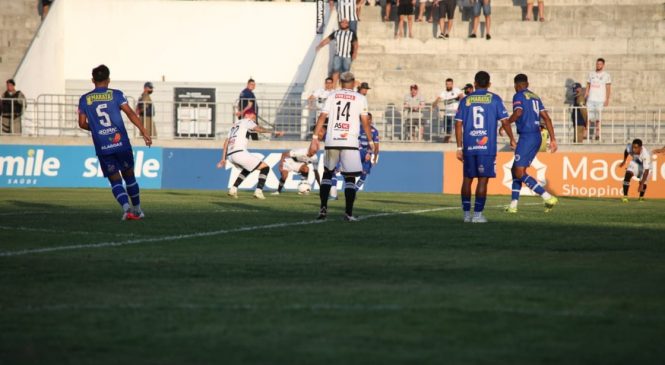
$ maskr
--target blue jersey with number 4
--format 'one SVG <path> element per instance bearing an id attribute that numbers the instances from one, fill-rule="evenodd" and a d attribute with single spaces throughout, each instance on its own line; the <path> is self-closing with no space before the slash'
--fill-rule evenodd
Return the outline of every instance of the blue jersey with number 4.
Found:
<path id="1" fill-rule="evenodd" d="M 462 122 L 463 130 L 463 151 L 464 155 L 496 155 L 497 151 L 497 126 L 499 121 L 508 118 L 508 113 L 502 100 L 499 96 L 484 89 L 480 89 L 468 95 L 461 100 L 455 118 L 456 121 Z"/>
<path id="2" fill-rule="evenodd" d="M 107 88 L 96 88 L 81 97 L 79 103 L 79 114 L 85 114 L 89 125 L 97 155 L 107 155 L 129 150 L 131 150 L 131 146 L 121 113 L 121 106 L 127 103 L 127 99 L 121 91 Z"/>
<path id="3" fill-rule="evenodd" d="M 517 132 L 520 134 L 541 133 L 540 126 L 540 112 L 546 110 L 540 98 L 535 94 L 527 89 L 525 89 L 516 93 L 513 98 L 513 110 L 522 109 L 522 114 L 516 122 Z"/>

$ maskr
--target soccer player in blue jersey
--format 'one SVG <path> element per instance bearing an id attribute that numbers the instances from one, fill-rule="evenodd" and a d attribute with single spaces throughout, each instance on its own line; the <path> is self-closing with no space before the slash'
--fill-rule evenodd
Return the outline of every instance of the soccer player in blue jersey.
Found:
<path id="1" fill-rule="evenodd" d="M 524 74 L 517 74 L 514 79 L 514 85 L 516 92 L 513 98 L 513 113 L 508 120 L 503 121 L 504 130 L 510 139 L 511 148 L 515 149 L 515 155 L 512 170 L 512 199 L 510 205 L 506 208 L 506 212 L 517 213 L 518 204 L 522 183 L 526 184 L 530 189 L 543 198 L 547 213 L 558 203 L 558 199 L 547 192 L 537 180 L 527 174 L 526 170 L 531 164 L 541 147 L 542 139 L 540 123 L 542 117 L 550 139 L 550 152 L 556 152 L 557 146 L 552 122 L 542 101 L 537 95 L 529 90 L 528 76 Z M 510 123 L 516 123 L 517 132 L 521 136 L 516 144 Z"/>
<path id="2" fill-rule="evenodd" d="M 371 139 L 374 143 L 374 151 L 369 149 L 369 142 L 370 140 L 363 129 L 361 129 L 359 137 L 360 145 L 360 153 L 363 169 L 362 173 L 356 183 L 356 190 L 359 190 L 364 184 L 371 171 L 373 165 L 377 164 L 379 151 L 379 134 L 377 129 L 371 124 Z M 372 123 L 372 114 L 368 112 L 369 121 Z"/>
<path id="3" fill-rule="evenodd" d="M 120 111 L 124 112 L 132 123 L 139 129 L 147 146 L 151 145 L 152 141 L 139 118 L 129 106 L 126 98 L 121 91 L 109 88 L 110 78 L 110 69 L 104 65 L 100 65 L 92 70 L 92 79 L 95 89 L 83 95 L 79 102 L 79 127 L 91 132 L 92 138 L 103 175 L 109 179 L 113 195 L 123 209 L 122 220 L 139 220 L 145 216 L 140 206 L 139 186 L 134 175 L 134 161 L 132 148 Z M 123 186 L 123 178 L 126 186 Z M 131 198 L 132 207 L 129 202 Z"/>
<path id="4" fill-rule="evenodd" d="M 455 118 L 455 129 L 457 144 L 457 158 L 463 162 L 463 182 L 461 190 L 461 197 L 465 223 L 486 223 L 487 219 L 483 214 L 486 198 L 489 179 L 496 177 L 497 129 L 499 122 L 508 118 L 508 113 L 501 98 L 487 89 L 491 86 L 490 75 L 484 71 L 479 71 L 474 77 L 475 91 L 461 100 Z M 478 181 L 475 194 L 474 216 L 471 215 L 471 185 L 476 177 Z"/>

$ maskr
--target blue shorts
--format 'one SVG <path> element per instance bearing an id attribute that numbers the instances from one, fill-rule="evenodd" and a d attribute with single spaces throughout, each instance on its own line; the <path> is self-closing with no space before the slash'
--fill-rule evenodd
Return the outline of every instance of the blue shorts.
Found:
<path id="1" fill-rule="evenodd" d="M 486 4 L 483 4 L 483 0 L 477 0 L 474 5 L 473 8 L 473 13 L 474 17 L 477 17 L 481 15 L 481 8 L 484 15 L 485 16 L 490 16 L 491 14 L 491 4 L 489 0 L 488 0 Z"/>
<path id="2" fill-rule="evenodd" d="M 351 67 L 352 59 L 349 57 L 341 57 L 337 55 L 335 55 L 333 59 L 333 72 L 336 73 L 338 72 L 341 73 L 345 72 L 350 71 Z"/>
<path id="3" fill-rule="evenodd" d="M 371 172 L 372 165 L 371 158 L 368 162 L 365 157 L 369 154 L 371 155 L 368 150 L 366 150 L 360 149 L 360 153 L 362 165 L 363 173 L 366 174 L 370 174 Z"/>
<path id="4" fill-rule="evenodd" d="M 521 135 L 518 141 L 515 152 L 515 156 L 513 166 L 522 167 L 529 167 L 532 163 L 540 149 L 542 142 L 542 137 L 540 133 L 530 133 Z"/>
<path id="5" fill-rule="evenodd" d="M 492 178 L 496 177 L 496 155 L 464 155 L 463 160 L 463 170 L 465 178 L 470 178 L 485 177 Z"/>
<path id="6" fill-rule="evenodd" d="M 106 155 L 97 155 L 104 177 L 108 177 L 120 171 L 130 170 L 134 168 L 134 159 L 132 150 L 128 150 Z"/>

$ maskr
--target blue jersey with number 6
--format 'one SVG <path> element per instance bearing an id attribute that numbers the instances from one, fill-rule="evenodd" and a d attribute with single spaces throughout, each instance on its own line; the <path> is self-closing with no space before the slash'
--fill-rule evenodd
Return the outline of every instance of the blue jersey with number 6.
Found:
<path id="1" fill-rule="evenodd" d="M 498 121 L 508 118 L 508 113 L 502 100 L 499 96 L 484 89 L 479 89 L 462 99 L 458 108 L 455 118 L 456 121 L 462 122 L 463 130 L 463 152 L 465 156 L 474 155 L 496 155 L 497 151 L 497 127 Z"/>
<path id="2" fill-rule="evenodd" d="M 535 94 L 527 89 L 525 89 L 516 93 L 513 98 L 513 110 L 522 109 L 522 114 L 516 122 L 517 131 L 520 135 L 525 134 L 536 133 L 540 135 L 541 132 L 540 127 L 540 112 L 546 110 L 540 98 Z"/>
<path id="3" fill-rule="evenodd" d="M 84 114 L 87 118 L 97 155 L 108 155 L 129 150 L 131 150 L 131 146 L 121 113 L 121 106 L 127 103 L 127 99 L 121 91 L 108 88 L 96 88 L 81 97 L 79 103 L 79 114 Z"/>

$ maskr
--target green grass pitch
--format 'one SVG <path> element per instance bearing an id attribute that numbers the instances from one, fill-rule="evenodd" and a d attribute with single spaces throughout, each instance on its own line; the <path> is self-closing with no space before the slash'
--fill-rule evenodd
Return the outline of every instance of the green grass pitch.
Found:
<path id="1" fill-rule="evenodd" d="M 0 364 L 551 364 L 665 364 L 665 200 L 623 203 L 613 199 L 563 199 L 553 212 L 545 214 L 538 198 L 524 198 L 518 215 L 506 215 L 500 207 L 509 197 L 492 197 L 488 200 L 487 225 L 462 224 L 458 196 L 359 193 L 355 214 L 368 218 L 356 223 L 342 222 L 343 201 L 332 202 L 327 223 L 311 223 L 318 210 L 318 196 L 301 197 L 291 193 L 257 202 L 246 191 L 235 201 L 221 192 L 169 191 L 142 191 L 145 221 L 121 223 L 119 209 L 108 189 L 0 189 Z"/>

